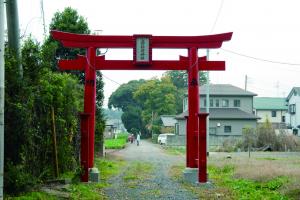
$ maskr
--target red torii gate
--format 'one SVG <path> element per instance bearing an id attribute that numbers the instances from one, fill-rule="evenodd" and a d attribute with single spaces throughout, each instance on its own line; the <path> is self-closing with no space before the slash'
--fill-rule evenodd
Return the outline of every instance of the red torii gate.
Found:
<path id="1" fill-rule="evenodd" d="M 207 182 L 206 122 L 206 118 L 208 114 L 199 114 L 199 76 L 198 74 L 199 70 L 225 70 L 225 61 L 207 61 L 206 57 L 198 58 L 198 49 L 221 48 L 223 41 L 230 41 L 233 32 L 221 34 L 202 36 L 160 36 L 144 35 L 122 36 L 87 35 L 62 32 L 53 30 L 51 33 L 53 38 L 61 42 L 63 46 L 71 48 L 83 48 L 87 49 L 86 57 L 80 55 L 74 60 L 59 60 L 59 66 L 61 70 L 80 70 L 85 72 L 84 107 L 84 113 L 81 114 L 81 165 L 84 169 L 84 173 L 80 179 L 84 182 L 88 182 L 88 170 L 94 166 L 94 143 L 95 121 L 96 85 L 96 70 L 188 70 L 188 108 L 189 114 L 187 122 L 186 167 L 191 168 L 198 168 L 198 180 L 201 184 Z M 132 48 L 134 51 L 133 60 L 106 60 L 104 56 L 96 56 L 96 52 L 97 48 Z M 179 60 L 152 60 L 152 48 L 167 48 L 188 49 L 188 57 L 180 56 Z"/>

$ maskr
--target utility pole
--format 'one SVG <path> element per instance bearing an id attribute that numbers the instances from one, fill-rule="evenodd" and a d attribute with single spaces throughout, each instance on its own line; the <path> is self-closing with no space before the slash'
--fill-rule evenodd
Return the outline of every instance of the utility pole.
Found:
<path id="1" fill-rule="evenodd" d="M 13 51 L 17 60 L 18 66 L 19 76 L 22 80 L 23 76 L 23 69 L 21 63 L 21 55 L 20 42 L 19 23 L 18 11 L 17 0 L 6 0 L 6 11 L 7 19 L 8 39 L 8 48 Z"/>
<path id="2" fill-rule="evenodd" d="M 5 68 L 4 61 L 4 33 L 4 1 L 0 0 L 0 200 L 3 200 L 3 190 L 4 182 L 3 184 L 4 174 L 4 80 L 4 73 L 5 71 L 4 66 Z"/>
<path id="3" fill-rule="evenodd" d="M 43 23 L 44 39 L 46 38 L 46 33 L 47 35 L 46 30 L 45 18 L 44 9 L 43 0 L 40 0 L 41 12 L 42 19 Z"/>
<path id="4" fill-rule="evenodd" d="M 209 86 L 210 82 L 209 77 L 209 71 L 207 71 L 207 77 L 206 92 L 206 112 L 209 113 L 210 104 L 210 100 L 209 96 L 210 91 Z M 207 139 L 207 156 L 209 156 L 209 114 L 206 119 L 207 121 L 206 129 Z M 207 49 L 207 62 L 209 59 L 209 49 Z"/>
<path id="5" fill-rule="evenodd" d="M 248 78 L 246 74 L 245 77 L 245 91 L 247 91 Z"/>

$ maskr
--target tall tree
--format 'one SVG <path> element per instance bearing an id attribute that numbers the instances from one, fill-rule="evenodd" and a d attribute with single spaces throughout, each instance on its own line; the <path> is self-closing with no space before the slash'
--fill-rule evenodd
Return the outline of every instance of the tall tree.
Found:
<path id="1" fill-rule="evenodd" d="M 76 139 L 78 123 L 77 114 L 82 105 L 80 101 L 82 98 L 82 86 L 78 85 L 78 79 L 71 75 L 53 72 L 43 66 L 43 62 L 41 58 L 41 47 L 31 39 L 27 39 L 22 48 L 22 63 L 24 67 L 24 77 L 21 83 L 16 76 L 16 69 L 14 68 L 16 61 L 12 55 L 8 52 L 6 54 L 6 81 L 5 118 L 6 122 L 5 127 L 6 138 L 5 149 L 5 159 L 6 171 L 5 182 L 6 192 L 21 192 L 27 187 L 31 187 L 33 183 L 39 179 L 46 179 L 52 176 L 53 169 L 51 164 L 52 160 L 51 123 L 50 119 L 51 107 L 55 107 L 55 114 L 56 130 L 57 134 L 59 165 L 60 172 L 64 172 L 76 168 L 74 151 L 75 147 L 74 143 Z"/>
<path id="2" fill-rule="evenodd" d="M 186 71 L 176 70 L 166 71 L 165 76 L 171 77 L 170 78 L 172 82 L 178 89 L 181 88 L 187 88 L 188 86 L 188 75 Z M 207 74 L 204 72 L 200 72 L 199 75 L 199 82 L 201 86 L 207 82 Z"/>
<path id="3" fill-rule="evenodd" d="M 144 82 L 145 84 L 145 80 L 141 79 L 142 80 L 134 80 L 122 85 L 114 92 L 112 94 L 109 98 L 108 106 L 110 109 L 113 108 L 117 108 L 122 109 L 123 113 L 121 117 L 124 124 L 125 128 L 129 131 L 135 132 L 140 131 L 143 133 L 145 132 L 145 129 L 141 119 L 141 107 L 139 103 L 133 98 L 133 94 Z"/>
<path id="4" fill-rule="evenodd" d="M 177 114 L 182 113 L 183 109 L 183 102 L 184 96 L 187 91 L 188 83 L 188 75 L 186 71 L 177 70 L 173 70 L 171 71 L 167 71 L 164 75 L 164 76 L 169 77 L 174 85 L 177 89 L 175 93 L 176 101 L 176 112 Z M 199 82 L 201 86 L 207 82 L 207 74 L 204 72 L 200 72 L 199 75 Z"/>
<path id="5" fill-rule="evenodd" d="M 139 107 L 140 106 L 137 101 L 133 98 L 133 94 L 144 82 L 145 84 L 145 80 L 141 79 L 139 80 L 135 80 L 127 82 L 129 83 L 123 84 L 114 92 L 112 94 L 109 98 L 108 106 L 110 109 L 114 107 L 115 108 L 120 108 L 124 112 L 128 110 L 129 106 L 135 106 Z"/>
<path id="6" fill-rule="evenodd" d="M 70 7 L 66 7 L 62 12 L 56 12 L 49 26 L 50 30 L 57 30 L 67 32 L 82 34 L 88 34 L 92 31 L 89 30 L 88 24 L 84 17 L 79 15 L 78 12 Z M 59 58 L 70 59 L 74 58 L 79 54 L 85 55 L 86 51 L 85 49 L 77 49 L 65 48 L 59 43 L 49 36 L 45 43 L 44 48 L 44 56 L 48 61 L 48 67 L 55 71 L 57 70 L 57 59 L 52 58 Z M 103 148 L 103 134 L 105 126 L 104 114 L 102 109 L 103 103 L 104 95 L 103 91 L 104 83 L 102 79 L 102 73 L 99 71 L 97 71 L 96 76 L 96 123 L 95 127 L 96 139 L 96 147 L 98 146 L 101 151 Z M 76 75 L 80 79 L 81 83 L 84 83 L 84 73 L 80 71 L 71 71 L 71 73 Z M 100 152 L 101 156 L 103 152 Z"/>
<path id="7" fill-rule="evenodd" d="M 175 95 L 176 87 L 172 83 L 170 79 L 164 76 L 161 80 L 157 79 L 153 79 L 146 82 L 139 87 L 134 93 L 134 99 L 141 105 L 142 109 L 142 117 L 143 121 L 149 129 L 153 130 L 153 125 L 159 125 L 153 122 L 157 122 L 160 115 L 169 114 L 176 114 L 176 104 Z"/>

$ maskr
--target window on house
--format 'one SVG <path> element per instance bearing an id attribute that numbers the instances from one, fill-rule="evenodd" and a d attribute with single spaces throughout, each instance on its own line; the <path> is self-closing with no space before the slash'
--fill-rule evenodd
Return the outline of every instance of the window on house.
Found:
<path id="1" fill-rule="evenodd" d="M 222 102 L 222 107 L 229 107 L 229 100 L 227 99 L 223 99 Z"/>
<path id="2" fill-rule="evenodd" d="M 213 107 L 213 99 L 210 99 L 210 107 Z"/>
<path id="3" fill-rule="evenodd" d="M 175 123 L 175 135 L 179 135 L 179 124 L 177 123 Z"/>
<path id="4" fill-rule="evenodd" d="M 291 104 L 290 106 L 289 104 L 289 113 L 294 114 L 296 113 L 296 105 L 295 104 Z"/>
<path id="5" fill-rule="evenodd" d="M 270 111 L 272 112 L 271 115 L 272 113 L 272 117 L 276 117 L 276 111 L 272 110 L 274 111 Z"/>
<path id="6" fill-rule="evenodd" d="M 234 102 L 234 107 L 240 107 L 241 102 L 240 101 L 240 100 L 235 99 Z"/>
<path id="7" fill-rule="evenodd" d="M 219 99 L 216 99 L 215 102 L 216 107 L 219 107 Z"/>
<path id="8" fill-rule="evenodd" d="M 224 132 L 227 133 L 231 133 L 231 126 L 224 126 Z"/>
<path id="9" fill-rule="evenodd" d="M 282 116 L 281 118 L 281 122 L 285 122 L 285 116 Z"/>
<path id="10" fill-rule="evenodd" d="M 204 99 L 204 107 L 206 107 L 206 99 Z"/>

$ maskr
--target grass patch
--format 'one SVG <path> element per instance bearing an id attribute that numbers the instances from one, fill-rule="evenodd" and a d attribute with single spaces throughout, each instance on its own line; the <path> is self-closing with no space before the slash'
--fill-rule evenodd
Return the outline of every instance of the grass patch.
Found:
<path id="1" fill-rule="evenodd" d="M 70 199 L 80 200 L 81 199 L 95 199 L 99 200 L 106 199 L 108 198 L 104 195 L 103 189 L 109 186 L 107 182 L 109 178 L 119 173 L 122 166 L 125 166 L 125 161 L 117 158 L 111 159 L 110 158 L 106 159 L 101 159 L 97 158 L 99 159 L 95 159 L 95 166 L 99 169 L 100 173 L 100 183 L 79 183 L 81 182 L 71 184 L 69 188 L 64 191 L 70 194 Z M 31 192 L 18 197 L 9 197 L 5 199 L 28 200 L 55 200 L 59 198 L 55 197 L 43 192 Z M 76 173 L 72 172 L 66 173 L 61 175 L 61 178 L 69 178 L 75 180 L 74 177 Z"/>
<path id="2" fill-rule="evenodd" d="M 277 177 L 269 181 L 263 182 L 256 181 L 252 180 L 234 178 L 234 166 L 230 165 L 226 165 L 222 167 L 218 167 L 211 165 L 208 166 L 209 177 L 212 182 L 214 187 L 209 189 L 203 188 L 186 183 L 183 182 L 182 176 L 182 172 L 185 168 L 183 164 L 180 166 L 171 166 L 170 174 L 173 178 L 182 183 L 185 188 L 191 191 L 197 195 L 201 199 L 214 199 L 247 200 L 262 199 L 266 200 L 270 199 L 275 200 L 286 200 L 294 194 L 284 195 L 280 193 L 280 188 L 284 185 L 288 183 L 288 177 Z M 297 191 L 294 192 L 297 193 Z"/>
<path id="3" fill-rule="evenodd" d="M 105 186 L 102 184 L 95 184 L 91 183 L 87 184 L 80 183 L 78 184 L 72 184 L 69 190 L 71 194 L 70 198 L 75 200 L 86 199 L 98 199 L 100 200 L 107 199 L 104 194 L 102 190 L 102 188 Z"/>
<path id="4" fill-rule="evenodd" d="M 126 164 L 124 160 L 117 158 L 112 158 L 114 159 L 107 158 L 109 159 L 96 159 L 95 162 L 96 167 L 99 169 L 100 173 L 100 178 L 102 182 L 107 182 L 109 178 L 120 173 L 121 168 L 125 166 Z"/>
<path id="5" fill-rule="evenodd" d="M 174 155 L 185 155 L 186 153 L 186 148 L 184 147 L 175 147 L 167 146 L 163 146 L 163 148 L 167 154 Z"/>
<path id="6" fill-rule="evenodd" d="M 103 188 L 110 186 L 107 182 L 109 178 L 119 173 L 122 166 L 125 166 L 125 161 L 122 160 L 117 158 L 111 159 L 110 158 L 104 159 L 100 158 L 102 159 L 97 158 L 96 160 L 95 158 L 95 166 L 99 169 L 100 175 L 100 183 L 91 183 L 87 184 L 83 183 L 73 184 L 72 183 L 70 191 L 71 193 L 71 199 L 101 199 L 106 199 L 108 198 L 104 195 Z"/>
<path id="7" fill-rule="evenodd" d="M 127 171 L 124 172 L 123 180 L 125 181 L 127 187 L 132 188 L 136 188 L 139 183 L 140 182 L 145 180 L 151 177 L 151 173 L 152 173 L 154 169 L 152 164 L 151 163 L 143 162 L 133 162 L 127 167 Z"/>
<path id="8" fill-rule="evenodd" d="M 6 198 L 5 196 L 5 199 L 12 200 L 12 199 L 15 200 L 57 200 L 57 197 L 55 197 L 43 192 L 28 192 L 30 193 L 26 193 L 18 197 L 8 197 Z"/>
<path id="9" fill-rule="evenodd" d="M 127 139 L 122 138 L 118 138 L 116 139 L 105 139 L 105 140 L 104 144 L 106 149 L 121 149 L 125 148 L 126 142 L 127 144 Z"/>

